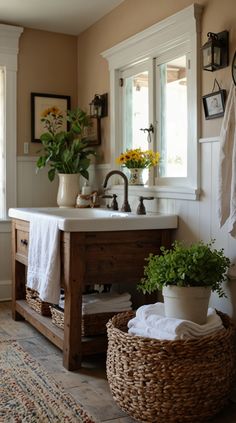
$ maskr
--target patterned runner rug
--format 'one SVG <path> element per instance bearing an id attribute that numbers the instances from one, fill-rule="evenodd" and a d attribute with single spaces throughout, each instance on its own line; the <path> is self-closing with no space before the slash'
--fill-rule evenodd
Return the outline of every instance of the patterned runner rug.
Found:
<path id="1" fill-rule="evenodd" d="M 48 375 L 42 366 L 33 359 L 14 341 L 0 341 L 0 422 L 3 423 L 45 423 L 49 422 L 58 423 L 95 423 L 81 406 L 73 400 L 71 396 L 63 391 L 63 388 L 58 385 L 53 378 Z"/>

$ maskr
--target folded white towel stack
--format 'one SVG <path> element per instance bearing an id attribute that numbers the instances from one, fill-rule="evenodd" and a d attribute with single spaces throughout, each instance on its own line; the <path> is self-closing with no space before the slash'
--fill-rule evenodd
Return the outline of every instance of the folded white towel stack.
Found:
<path id="1" fill-rule="evenodd" d="M 40 299 L 47 302 L 57 304 L 60 297 L 60 233 L 56 219 L 45 216 L 38 216 L 32 218 L 30 222 L 29 244 L 28 261 L 27 283 L 27 287 L 36 290 L 39 294 Z"/>
<path id="2" fill-rule="evenodd" d="M 136 317 L 132 319 L 128 322 L 128 332 L 131 334 L 151 338 L 163 340 L 174 340 L 198 338 L 203 336 L 210 335 L 216 331 L 222 329 L 223 325 L 220 317 L 212 307 L 208 309 L 207 321 L 205 325 L 200 325 L 191 321 L 166 317 L 163 303 L 154 303 L 156 304 L 145 305 L 139 308 L 136 312 Z"/>
<path id="3" fill-rule="evenodd" d="M 127 311 L 132 309 L 132 304 L 130 299 L 131 297 L 129 293 L 118 294 L 116 293 L 96 293 L 92 294 L 87 294 L 82 296 L 82 315 L 88 314 L 92 314 L 110 312 L 118 312 Z M 60 300 L 59 306 L 64 309 L 64 300 Z"/>

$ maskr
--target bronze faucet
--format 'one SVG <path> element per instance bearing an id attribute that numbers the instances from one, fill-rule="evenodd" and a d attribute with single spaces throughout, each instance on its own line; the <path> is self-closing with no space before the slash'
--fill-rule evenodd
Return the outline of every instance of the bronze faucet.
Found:
<path id="1" fill-rule="evenodd" d="M 131 210 L 130 206 L 128 202 L 128 179 L 126 175 L 121 171 L 117 170 L 111 170 L 106 176 L 103 184 L 103 188 L 106 188 L 108 180 L 111 176 L 116 174 L 122 177 L 124 181 L 124 202 L 122 206 L 121 211 L 126 212 L 131 212 Z"/>

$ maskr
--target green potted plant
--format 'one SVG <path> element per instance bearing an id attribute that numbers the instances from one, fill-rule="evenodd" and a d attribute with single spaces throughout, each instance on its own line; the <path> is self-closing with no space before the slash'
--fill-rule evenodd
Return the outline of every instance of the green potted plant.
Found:
<path id="1" fill-rule="evenodd" d="M 38 159 L 36 165 L 37 169 L 41 169 L 48 165 L 49 166 L 48 175 L 49 180 L 53 181 L 57 173 L 59 176 L 59 186 L 57 198 L 58 205 L 61 207 L 74 207 L 79 188 L 79 175 L 80 175 L 89 180 L 88 168 L 90 164 L 90 156 L 95 154 L 95 150 L 89 149 L 85 137 L 85 128 L 90 127 L 90 117 L 82 110 L 78 108 L 74 111 L 68 110 L 66 118 L 69 123 L 69 131 L 61 131 L 63 120 L 63 113 L 56 107 L 52 107 L 45 110 L 42 114 L 41 120 L 46 130 L 40 137 L 43 146 L 42 153 Z"/>
<path id="2" fill-rule="evenodd" d="M 165 306 L 165 312 L 168 317 L 172 317 L 190 320 L 200 324 L 206 323 L 207 313 L 210 295 L 211 291 L 215 291 L 221 297 L 225 296 L 222 286 L 222 283 L 227 279 L 226 273 L 230 265 L 230 260 L 224 256 L 224 249 L 217 250 L 213 248 L 214 241 L 205 244 L 201 241 L 185 247 L 182 242 L 173 242 L 172 250 L 161 247 L 161 255 L 156 255 L 150 254 L 147 260 L 148 264 L 144 268 L 144 276 L 137 288 L 144 293 L 150 293 L 157 290 L 162 290 Z"/>

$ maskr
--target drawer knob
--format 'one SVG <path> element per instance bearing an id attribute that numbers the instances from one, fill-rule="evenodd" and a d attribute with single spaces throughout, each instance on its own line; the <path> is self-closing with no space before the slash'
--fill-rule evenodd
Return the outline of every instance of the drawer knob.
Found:
<path id="1" fill-rule="evenodd" d="M 21 239 L 21 241 L 20 241 L 22 245 L 28 246 L 26 245 L 28 245 L 28 241 L 25 239 Z"/>

